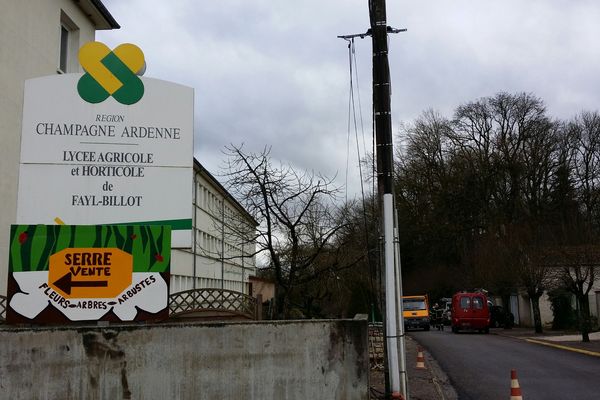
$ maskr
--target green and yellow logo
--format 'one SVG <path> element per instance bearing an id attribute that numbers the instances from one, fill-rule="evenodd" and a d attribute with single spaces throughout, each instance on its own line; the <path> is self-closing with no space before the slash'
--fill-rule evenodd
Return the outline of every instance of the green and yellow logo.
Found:
<path id="1" fill-rule="evenodd" d="M 137 46 L 128 43 L 119 45 L 112 51 L 104 44 L 100 42 L 89 42 L 79 49 L 79 61 L 86 73 L 80 79 L 77 86 L 78 92 L 82 99 L 90 103 L 99 103 L 111 96 L 121 104 L 130 105 L 139 101 L 144 93 L 144 84 L 137 75 L 145 68 L 144 54 Z"/>

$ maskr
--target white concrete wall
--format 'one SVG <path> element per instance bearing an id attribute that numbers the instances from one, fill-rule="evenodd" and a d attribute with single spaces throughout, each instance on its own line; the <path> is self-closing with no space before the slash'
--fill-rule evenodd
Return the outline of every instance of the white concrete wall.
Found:
<path id="1" fill-rule="evenodd" d="M 533 319 L 530 299 L 528 296 L 521 294 L 517 295 L 518 301 L 518 313 L 512 313 L 515 314 L 515 324 L 522 326 L 533 326 Z"/>
<path id="2" fill-rule="evenodd" d="M 554 317 L 549 298 L 546 292 L 540 299 L 540 309 L 542 324 L 545 327 L 551 327 L 553 322 Z M 598 308 L 600 303 L 600 290 L 596 289 L 591 291 L 588 296 L 590 308 L 590 314 L 598 319 L 599 312 Z M 530 326 L 533 326 L 533 320 L 530 321 Z M 597 287 L 598 283 L 594 286 Z M 573 299 L 573 305 L 575 302 Z"/>
<path id="3" fill-rule="evenodd" d="M 547 294 L 548 293 L 544 293 L 540 299 L 540 311 L 542 323 L 543 327 L 551 327 L 554 319 L 553 312 L 551 307 L 551 303 Z"/>
<path id="4" fill-rule="evenodd" d="M 6 294 L 8 247 L 8 238 L 11 224 L 16 223 L 16 212 L 18 181 L 23 94 L 24 80 L 35 77 L 56 74 L 59 62 L 61 14 L 61 9 L 79 29 L 77 41 L 82 44 L 95 38 L 95 28 L 73 0 L 34 0 L 20 1 L 10 0 L 1 2 L 0 15 L 0 196 L 0 294 Z"/>
<path id="5" fill-rule="evenodd" d="M 593 304 L 595 309 L 595 314 L 594 314 L 598 320 L 598 321 L 600 325 L 600 290 L 596 290 L 595 292 L 594 290 L 594 298 L 591 304 Z"/>
<path id="6" fill-rule="evenodd" d="M 365 400 L 369 399 L 368 382 L 369 364 L 366 320 L 264 322 L 256 323 L 233 323 L 142 325 L 104 328 L 0 329 L 0 375 L 2 379 L 2 399 L 84 399 L 89 400 L 150 399 L 207 399 L 286 400 L 290 399 Z"/>

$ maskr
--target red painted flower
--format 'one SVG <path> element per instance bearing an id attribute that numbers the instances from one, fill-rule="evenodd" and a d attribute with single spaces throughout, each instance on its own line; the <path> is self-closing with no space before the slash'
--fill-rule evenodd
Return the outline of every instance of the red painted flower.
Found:
<path id="1" fill-rule="evenodd" d="M 157 253 L 156 255 L 155 253 L 155 258 L 158 262 L 162 262 L 164 259 L 162 255 Z"/>
<path id="2" fill-rule="evenodd" d="M 19 242 L 21 245 L 25 243 L 27 240 L 28 236 L 27 232 L 22 232 L 19 236 L 18 238 Z"/>

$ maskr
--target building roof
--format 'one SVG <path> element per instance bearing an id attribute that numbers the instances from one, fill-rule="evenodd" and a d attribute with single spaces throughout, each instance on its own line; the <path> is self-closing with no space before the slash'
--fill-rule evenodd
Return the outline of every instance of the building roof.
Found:
<path id="1" fill-rule="evenodd" d="M 234 204 L 236 208 L 240 211 L 256 226 L 260 225 L 254 218 L 227 190 L 198 160 L 194 156 L 194 169 L 197 170 L 218 189 L 221 194 Z"/>
<path id="2" fill-rule="evenodd" d="M 97 30 L 102 30 L 119 29 L 120 26 L 104 5 L 101 0 L 73 0 L 85 13 L 95 25 Z"/>

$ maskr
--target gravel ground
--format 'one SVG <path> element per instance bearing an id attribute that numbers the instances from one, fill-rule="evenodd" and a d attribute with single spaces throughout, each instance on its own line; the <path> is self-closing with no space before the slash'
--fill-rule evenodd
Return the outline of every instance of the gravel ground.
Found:
<path id="1" fill-rule="evenodd" d="M 423 352 L 425 360 L 425 365 L 426 369 L 416 369 L 417 351 L 417 343 L 407 336 L 406 345 L 407 372 L 408 376 L 409 394 L 409 400 L 454 400 L 458 399 L 456 392 L 449 382 L 448 378 L 435 361 L 426 351 Z M 384 373 L 382 369 L 373 370 L 372 368 L 370 377 L 371 393 L 371 399 L 384 399 Z"/>

